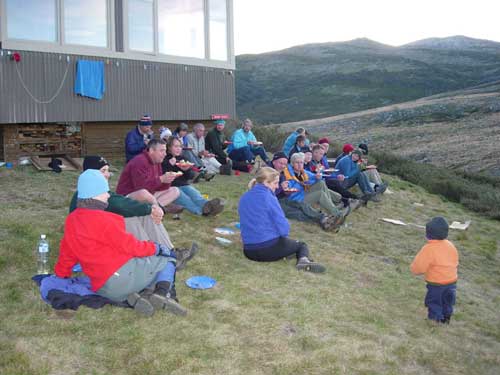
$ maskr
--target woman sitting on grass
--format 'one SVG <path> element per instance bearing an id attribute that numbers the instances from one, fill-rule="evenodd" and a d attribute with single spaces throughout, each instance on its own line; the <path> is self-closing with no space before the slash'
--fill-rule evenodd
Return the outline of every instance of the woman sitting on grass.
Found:
<path id="1" fill-rule="evenodd" d="M 318 263 L 312 261 L 309 257 L 309 250 L 305 243 L 288 238 L 290 227 L 286 218 L 274 193 L 279 183 L 279 174 L 275 169 L 264 167 L 257 172 L 256 177 L 249 182 L 249 190 L 241 197 L 238 208 L 241 228 L 241 235 L 244 246 L 244 254 L 248 259 L 263 262 L 276 261 L 295 254 L 297 260 L 296 269 L 319 273 L 325 271 L 325 267 Z"/>
<path id="2" fill-rule="evenodd" d="M 189 182 L 194 176 L 192 169 L 193 165 L 185 162 L 182 155 L 182 146 L 179 138 L 171 137 L 167 143 L 167 154 L 162 163 L 162 169 L 163 173 L 168 172 L 175 172 L 181 174 L 171 184 L 179 189 L 180 194 L 175 203 L 185 208 L 193 214 L 206 216 L 211 215 L 215 215 L 223 211 L 224 207 L 220 200 L 216 198 L 209 201 L 203 197 L 197 189 L 191 186 Z"/>

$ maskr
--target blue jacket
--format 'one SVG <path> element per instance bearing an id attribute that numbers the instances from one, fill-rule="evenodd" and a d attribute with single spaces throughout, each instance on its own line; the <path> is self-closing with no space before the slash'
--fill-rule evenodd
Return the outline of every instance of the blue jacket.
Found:
<path id="1" fill-rule="evenodd" d="M 134 157 L 142 152 L 146 148 L 146 144 L 144 142 L 144 135 L 139 132 L 138 127 L 136 127 L 127 133 L 125 140 L 125 144 L 126 162 L 130 161 Z"/>
<path id="2" fill-rule="evenodd" d="M 285 141 L 283 147 L 283 153 L 284 151 L 285 155 L 289 155 L 290 152 L 292 148 L 295 144 L 296 138 L 297 138 L 299 134 L 298 133 L 294 131 L 295 132 L 291 133 Z"/>
<path id="3" fill-rule="evenodd" d="M 302 202 L 305 197 L 305 191 L 304 186 L 300 182 L 293 179 L 288 179 L 288 187 L 297 189 L 300 191 L 290 194 L 288 197 L 289 200 Z M 307 184 L 312 185 L 319 181 L 316 179 L 316 175 L 306 170 L 303 172 L 306 173 L 308 177 Z M 287 168 L 290 175 L 294 176 L 295 173 L 292 166 L 288 164 Z"/>
<path id="4" fill-rule="evenodd" d="M 349 178 L 354 177 L 360 173 L 360 171 L 357 163 L 352 161 L 352 159 L 350 156 L 346 155 L 340 159 L 336 166 L 336 167 L 339 171 L 334 175 L 337 175 L 341 174 L 345 176 L 345 178 Z"/>
<path id="5" fill-rule="evenodd" d="M 255 142 L 257 141 L 255 136 L 254 135 L 251 130 L 247 132 L 246 132 L 242 129 L 238 129 L 238 130 L 234 132 L 231 138 L 232 144 L 230 144 L 227 150 L 228 154 L 229 153 L 233 150 L 239 149 L 248 146 L 248 141 L 252 141 Z"/>
<path id="6" fill-rule="evenodd" d="M 252 189 L 243 194 L 239 201 L 238 210 L 240 221 L 241 236 L 244 245 L 252 245 L 269 243 L 271 241 L 276 240 L 280 237 L 287 237 L 289 234 L 290 226 L 274 193 L 268 188 L 262 184 L 257 183 Z"/>

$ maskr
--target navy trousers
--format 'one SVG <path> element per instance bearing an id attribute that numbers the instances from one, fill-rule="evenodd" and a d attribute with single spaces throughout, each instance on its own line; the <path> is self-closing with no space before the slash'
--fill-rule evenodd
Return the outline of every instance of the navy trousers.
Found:
<path id="1" fill-rule="evenodd" d="M 428 319 L 432 320 L 441 321 L 444 319 L 448 319 L 452 316 L 456 298 L 456 283 L 446 285 L 437 285 L 427 284 L 427 293 L 425 299 L 425 305 L 428 309 Z"/>

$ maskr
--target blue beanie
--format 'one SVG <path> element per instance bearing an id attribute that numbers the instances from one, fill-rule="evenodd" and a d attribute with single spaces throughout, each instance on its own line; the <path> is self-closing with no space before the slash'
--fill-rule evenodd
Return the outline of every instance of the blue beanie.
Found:
<path id="1" fill-rule="evenodd" d="M 104 177 L 99 170 L 92 169 L 88 169 L 81 174 L 78 179 L 77 188 L 77 195 L 78 199 L 85 199 L 92 198 L 96 196 L 109 191 L 109 186 L 107 181 Z"/>
<path id="2" fill-rule="evenodd" d="M 152 120 L 150 115 L 143 115 L 140 120 L 139 123 L 140 126 L 151 126 L 153 125 Z"/>
<path id="3" fill-rule="evenodd" d="M 226 121 L 225 123 L 225 120 L 220 119 L 213 122 L 217 125 L 225 125 Z"/>
<path id="4" fill-rule="evenodd" d="M 435 217 L 426 224 L 426 235 L 427 239 L 432 240 L 443 240 L 448 237 L 448 233 L 449 227 L 447 221 L 442 217 Z"/>

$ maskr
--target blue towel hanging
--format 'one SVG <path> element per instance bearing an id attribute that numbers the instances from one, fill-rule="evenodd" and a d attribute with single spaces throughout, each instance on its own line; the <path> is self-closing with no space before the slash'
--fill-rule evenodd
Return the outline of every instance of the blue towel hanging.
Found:
<path id="1" fill-rule="evenodd" d="M 75 94 L 92 98 L 99 100 L 103 97 L 105 91 L 104 72 L 104 61 L 77 60 L 75 84 Z"/>

